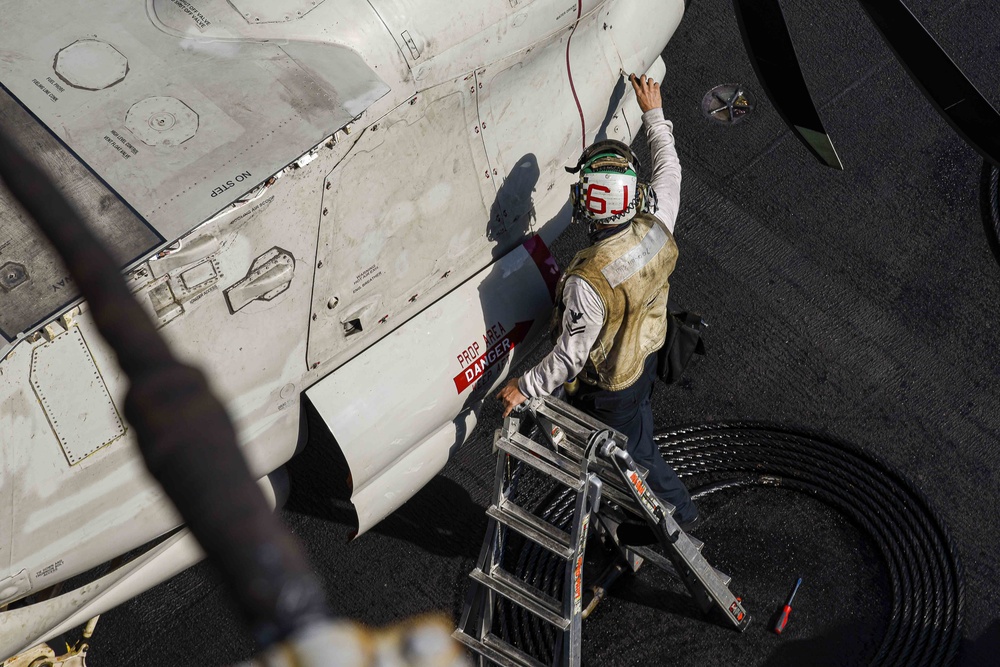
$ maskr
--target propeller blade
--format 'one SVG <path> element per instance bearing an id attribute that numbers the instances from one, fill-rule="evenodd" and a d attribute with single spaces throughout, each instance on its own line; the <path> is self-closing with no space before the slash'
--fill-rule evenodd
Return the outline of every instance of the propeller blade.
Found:
<path id="1" fill-rule="evenodd" d="M 901 0 L 858 0 L 862 7 L 879 30 L 911 77 L 936 109 L 965 141 L 988 161 L 1000 168 L 1000 115 L 948 55 Z"/>
<path id="2" fill-rule="evenodd" d="M 804 80 L 782 12 L 777 0 L 733 0 L 736 17 L 748 56 L 760 82 L 779 115 L 800 140 L 822 163 L 837 169 L 844 169 L 830 138 L 824 128 Z"/>

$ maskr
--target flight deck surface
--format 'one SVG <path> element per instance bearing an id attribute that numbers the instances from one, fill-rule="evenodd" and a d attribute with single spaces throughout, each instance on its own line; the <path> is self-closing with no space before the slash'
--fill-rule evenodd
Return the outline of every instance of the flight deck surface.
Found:
<path id="1" fill-rule="evenodd" d="M 751 419 L 826 433 L 877 454 L 922 488 L 949 526 L 962 558 L 966 578 L 965 641 L 958 665 L 982 664 L 1000 648 L 1000 615 L 995 604 L 1000 532 L 998 505 L 1000 414 L 1000 332 L 995 311 L 1000 300 L 1000 269 L 984 238 L 977 195 L 982 159 L 957 137 L 919 94 L 856 3 L 785 2 L 790 29 L 816 102 L 846 168 L 842 173 L 818 164 L 786 129 L 761 92 L 743 50 L 730 2 L 695 1 L 666 51 L 665 109 L 673 123 L 684 176 L 677 233 L 680 255 L 670 294 L 677 307 L 702 311 L 710 322 L 707 355 L 678 386 L 657 388 L 653 406 L 658 426 Z M 585 665 L 862 665 L 873 655 L 889 622 L 889 585 L 874 545 L 849 519 L 808 496 L 779 488 L 721 492 L 701 504 L 705 519 L 698 532 L 714 565 L 734 576 L 732 586 L 756 619 L 744 635 L 703 620 L 677 582 L 650 570 L 622 579 L 583 627 Z M 494 467 L 490 447 L 500 404 L 490 401 L 475 434 L 439 477 L 373 530 L 349 545 L 347 503 L 329 498 L 332 443 L 315 439 L 290 467 L 293 494 L 281 515 L 307 546 L 336 614 L 374 625 L 437 609 L 457 620 L 483 535 Z M 208 565 L 203 564 L 101 617 L 88 663 L 94 666 L 228 664 L 251 655 L 254 649 Z M 909 5 L 996 106 L 1000 104 L 1000 70 L 995 66 L 1000 35 L 1000 7 L 990 0 L 948 3 L 914 0 Z M 757 96 L 754 116 L 728 129 L 702 118 L 699 104 L 706 90 L 735 81 Z M 780 637 L 769 630 L 798 575 L 804 578 L 789 625 Z M 562 265 L 586 242 L 582 229 L 572 227 L 553 248 Z"/>

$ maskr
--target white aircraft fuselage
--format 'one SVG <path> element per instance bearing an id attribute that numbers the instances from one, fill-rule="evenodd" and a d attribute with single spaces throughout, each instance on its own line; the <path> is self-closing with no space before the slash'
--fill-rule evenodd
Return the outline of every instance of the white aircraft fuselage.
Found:
<path id="1" fill-rule="evenodd" d="M 639 130 L 640 111 L 620 72 L 645 72 L 662 79 L 661 51 L 683 17 L 684 0 L 369 0 L 159 0 L 83 3 L 2 1 L 0 120 L 44 165 L 113 249 L 132 291 L 181 358 L 202 368 L 230 412 L 252 471 L 263 479 L 290 459 L 299 443 L 303 395 L 314 405 L 348 461 L 359 533 L 380 521 L 436 475 L 474 427 L 481 403 L 548 323 L 558 270 L 546 247 L 569 223 L 567 166 L 598 136 L 630 141 Z M 183 529 L 128 564 L 45 601 L 17 603 L 168 533 L 182 522 L 146 470 L 121 412 L 126 380 L 57 260 L 4 191 L 0 206 L 0 610 L 0 659 L 85 621 L 189 566 L 202 555 Z"/>

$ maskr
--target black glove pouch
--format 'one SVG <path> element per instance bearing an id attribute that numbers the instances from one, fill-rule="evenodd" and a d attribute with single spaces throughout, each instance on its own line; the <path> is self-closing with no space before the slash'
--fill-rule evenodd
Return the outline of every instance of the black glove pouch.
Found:
<path id="1" fill-rule="evenodd" d="M 693 312 L 669 312 L 665 343 L 658 352 L 657 367 L 657 375 L 665 383 L 672 384 L 677 382 L 695 355 L 704 355 L 706 350 L 703 336 L 704 330 L 707 326 L 700 314 Z"/>

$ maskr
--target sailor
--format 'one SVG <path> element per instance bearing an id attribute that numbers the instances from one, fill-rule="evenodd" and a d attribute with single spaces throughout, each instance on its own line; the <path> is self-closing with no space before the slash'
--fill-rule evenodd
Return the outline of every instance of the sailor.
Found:
<path id="1" fill-rule="evenodd" d="M 504 416 L 529 397 L 548 395 L 575 378 L 577 389 L 570 399 L 575 406 L 628 437 L 627 449 L 635 461 L 649 470 L 648 485 L 659 497 L 677 508 L 673 518 L 687 531 L 697 523 L 698 511 L 674 470 L 663 459 L 653 439 L 653 418 L 650 399 L 656 377 L 656 353 L 666 338 L 668 283 L 679 253 L 673 235 L 679 204 L 681 173 L 670 122 L 664 118 L 659 82 L 632 74 L 630 79 L 643 115 L 652 158 L 652 178 L 648 186 L 637 181 L 635 158 L 626 143 L 611 140 L 598 142 L 586 149 L 573 172 L 580 174 L 571 191 L 575 220 L 588 223 L 591 244 L 577 254 L 564 273 L 556 304 L 557 336 L 553 351 L 520 378 L 512 378 L 496 396 L 504 404 Z"/>

